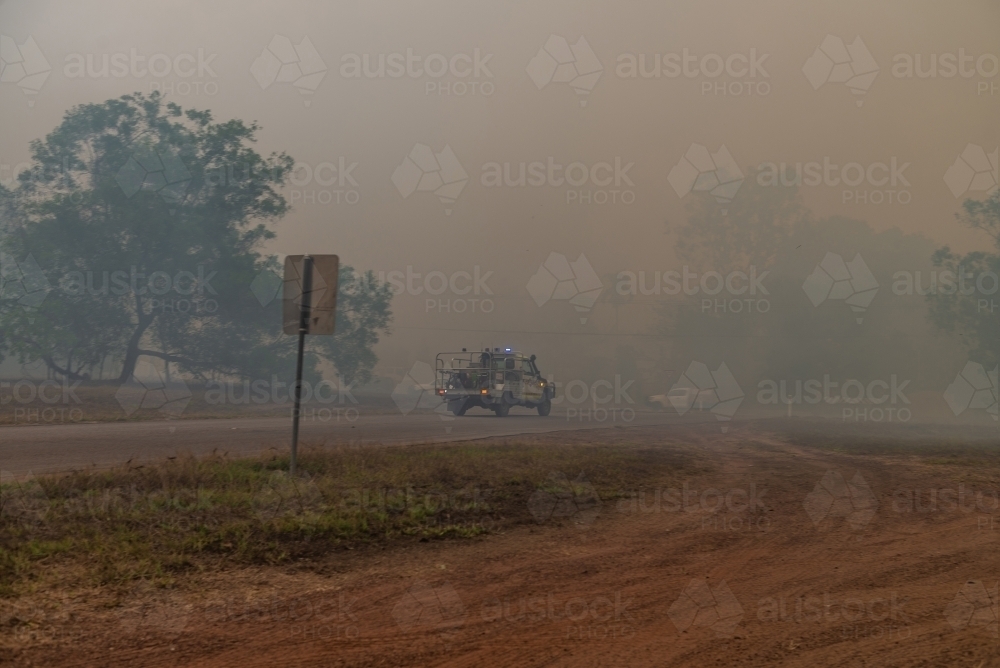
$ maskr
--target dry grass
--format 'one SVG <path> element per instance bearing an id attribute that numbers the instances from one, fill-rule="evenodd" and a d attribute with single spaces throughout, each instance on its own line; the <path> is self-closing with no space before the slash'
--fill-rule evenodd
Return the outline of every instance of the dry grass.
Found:
<path id="1" fill-rule="evenodd" d="M 157 465 L 82 472 L 11 482 L 0 487 L 0 599 L 57 586 L 127 586 L 138 580 L 167 585 L 190 574 L 253 564 L 308 563 L 338 550 L 376 542 L 470 538 L 535 520 L 529 509 L 529 496 L 539 488 L 556 494 L 550 472 L 563 472 L 573 481 L 582 473 L 603 500 L 612 499 L 623 490 L 690 467 L 688 461 L 662 448 L 621 445 L 588 446 L 569 437 L 557 446 L 540 439 L 490 445 L 483 443 L 395 448 L 314 450 L 300 456 L 301 475 L 293 479 L 286 474 L 287 456 L 235 460 L 220 456 L 179 458 Z"/>

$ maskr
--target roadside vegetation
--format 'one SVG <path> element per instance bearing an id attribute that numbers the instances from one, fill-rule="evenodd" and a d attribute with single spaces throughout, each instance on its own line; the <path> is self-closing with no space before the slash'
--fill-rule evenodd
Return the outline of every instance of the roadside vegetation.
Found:
<path id="1" fill-rule="evenodd" d="M 498 444 L 423 445 L 400 448 L 314 449 L 300 455 L 300 476 L 288 477 L 286 455 L 247 459 L 182 457 L 154 465 L 126 465 L 119 468 L 4 481 L 0 488 L 0 599 L 51 587 L 125 587 L 141 580 L 165 587 L 197 573 L 251 565 L 295 564 L 319 567 L 338 551 L 413 541 L 474 538 L 530 522 L 572 523 L 580 513 L 612 500 L 624 490 L 691 469 L 686 459 L 666 449 L 625 444 L 587 445 L 570 437 L 558 444 L 532 439 Z"/>

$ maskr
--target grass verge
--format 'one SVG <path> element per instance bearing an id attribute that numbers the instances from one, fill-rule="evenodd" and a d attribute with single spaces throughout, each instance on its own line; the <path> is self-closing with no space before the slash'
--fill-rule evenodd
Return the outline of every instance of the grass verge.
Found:
<path id="1" fill-rule="evenodd" d="M 186 575 L 247 565 L 318 561 L 343 548 L 417 540 L 468 539 L 534 521 L 573 521 L 574 516 L 641 484 L 690 467 L 690 462 L 666 449 L 622 444 L 596 446 L 568 440 L 554 444 L 548 439 L 495 444 L 480 443 L 365 449 L 354 448 L 305 451 L 300 458 L 300 476 L 287 476 L 288 456 L 246 459 L 184 457 L 149 466 L 124 466 L 113 470 L 80 472 L 8 482 L 0 486 L 0 599 L 55 586 L 125 586 L 140 580 L 167 586 Z"/>

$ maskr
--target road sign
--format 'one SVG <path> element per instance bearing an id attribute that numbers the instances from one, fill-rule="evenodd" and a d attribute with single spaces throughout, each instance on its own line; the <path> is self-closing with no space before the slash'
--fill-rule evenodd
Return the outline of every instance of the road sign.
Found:
<path id="1" fill-rule="evenodd" d="M 334 333 L 339 264 L 339 258 L 335 255 L 292 255 L 285 258 L 283 297 L 283 329 L 284 333 L 298 336 L 296 375 L 294 390 L 293 428 L 289 474 L 294 476 L 296 472 L 303 368 L 304 344 L 306 334 L 322 334 L 329 335 Z"/>
<path id="2" fill-rule="evenodd" d="M 285 258 L 283 296 L 283 332 L 290 335 L 300 334 L 301 319 L 303 314 L 303 296 L 309 295 L 305 302 L 308 306 L 307 321 L 305 334 L 322 335 L 334 334 L 339 265 L 338 255 L 311 255 L 310 285 L 306 285 L 304 273 L 305 255 L 290 255 Z"/>

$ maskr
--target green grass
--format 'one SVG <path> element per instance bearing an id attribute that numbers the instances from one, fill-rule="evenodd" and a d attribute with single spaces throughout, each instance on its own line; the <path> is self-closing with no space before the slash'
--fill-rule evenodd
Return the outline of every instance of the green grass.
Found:
<path id="1" fill-rule="evenodd" d="M 546 488 L 549 473 L 558 470 L 574 481 L 581 472 L 604 500 L 689 466 L 685 460 L 663 448 L 618 445 L 553 444 L 549 443 L 473 444 L 395 448 L 316 450 L 301 455 L 299 477 L 287 476 L 288 456 L 235 460 L 220 456 L 179 458 L 155 465 L 73 473 L 5 484 L 0 491 L 0 597 L 10 597 L 29 590 L 56 585 L 123 586 L 140 579 L 166 585 L 188 575 L 246 565 L 321 561 L 340 550 L 369 544 L 473 538 L 532 521 L 528 500 L 535 489 Z"/>

